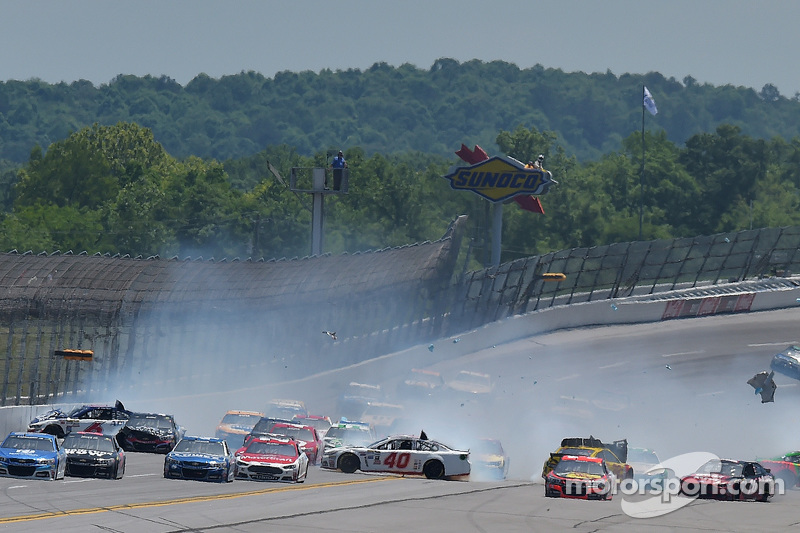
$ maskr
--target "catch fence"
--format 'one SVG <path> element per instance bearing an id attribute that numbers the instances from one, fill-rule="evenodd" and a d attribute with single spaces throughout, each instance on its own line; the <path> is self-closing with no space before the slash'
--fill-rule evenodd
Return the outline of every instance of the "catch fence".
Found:
<path id="1" fill-rule="evenodd" d="M 561 251 L 522 259 L 460 275 L 457 263 L 465 219 L 461 216 L 439 241 L 369 252 L 273 261 L 138 258 L 60 254 L 0 254 L 0 346 L 6 350 L 0 362 L 0 404 L 15 405 L 78 401 L 110 393 L 214 389 L 239 388 L 296 378 L 314 371 L 336 368 L 459 333 L 516 314 L 587 301 L 662 294 L 669 291 L 800 272 L 800 227 L 771 228 L 683 239 L 623 243 Z M 92 361 L 72 361 L 55 354 L 64 349 L 93 350 Z M 565 273 L 564 282 L 544 281 L 543 273 Z"/>

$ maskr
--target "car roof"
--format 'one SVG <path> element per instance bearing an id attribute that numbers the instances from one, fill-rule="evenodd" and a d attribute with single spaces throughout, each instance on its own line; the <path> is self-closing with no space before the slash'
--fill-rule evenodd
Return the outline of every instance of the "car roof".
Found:
<path id="1" fill-rule="evenodd" d="M 50 440 L 56 440 L 56 436 L 44 433 L 17 432 L 11 432 L 6 436 L 17 436 L 33 438 L 38 438 Z"/>
<path id="2" fill-rule="evenodd" d="M 264 413 L 253 411 L 234 410 L 230 410 L 225 413 L 226 414 L 233 414 L 252 415 L 262 417 L 264 417 Z"/>

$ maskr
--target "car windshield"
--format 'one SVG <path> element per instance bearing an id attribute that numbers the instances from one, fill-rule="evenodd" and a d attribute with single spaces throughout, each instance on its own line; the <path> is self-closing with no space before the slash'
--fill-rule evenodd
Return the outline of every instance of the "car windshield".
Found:
<path id="1" fill-rule="evenodd" d="M 711 460 L 706 463 L 697 470 L 697 473 L 706 474 L 719 474 L 727 476 L 742 476 L 742 472 L 743 468 L 741 464 L 736 462 L 720 460 Z"/>
<path id="2" fill-rule="evenodd" d="M 592 461 L 561 460 L 554 469 L 554 473 L 558 475 L 564 475 L 570 473 L 584 473 L 596 475 L 603 475 L 604 473 L 603 467 L 601 463 Z"/>
<path id="3" fill-rule="evenodd" d="M 93 450 L 107 452 L 113 452 L 114 450 L 113 442 L 111 441 L 112 437 L 88 435 L 80 435 L 72 433 L 65 437 L 62 447 L 68 449 L 72 449 Z"/>
<path id="4" fill-rule="evenodd" d="M 139 415 L 135 414 L 131 416 L 127 425 L 131 427 L 147 427 L 167 430 L 172 429 L 171 419 L 163 416 Z"/>
<path id="5" fill-rule="evenodd" d="M 223 418 L 221 422 L 223 424 L 231 425 L 254 426 L 258 421 L 261 418 L 260 415 L 251 414 L 233 413 L 227 413 Z"/>
<path id="6" fill-rule="evenodd" d="M 325 440 L 329 442 L 340 441 L 342 445 L 363 447 L 369 445 L 372 441 L 372 434 L 367 430 L 352 428 L 339 428 L 333 427 L 326 433 Z"/>
<path id="7" fill-rule="evenodd" d="M 249 444 L 245 453 L 249 454 L 270 455 L 278 455 L 296 457 L 297 453 L 296 449 L 293 445 L 286 443 L 271 443 L 255 441 Z"/>
<path id="8" fill-rule="evenodd" d="M 177 452 L 187 452 L 200 454 L 221 455 L 225 455 L 224 447 L 222 442 L 215 442 L 202 440 L 184 439 L 179 442 L 173 450 Z"/>
<path id="9" fill-rule="evenodd" d="M 7 437 L 1 446 L 4 448 L 27 450 L 50 451 L 55 451 L 53 441 L 47 438 L 20 436 L 12 436 Z"/>

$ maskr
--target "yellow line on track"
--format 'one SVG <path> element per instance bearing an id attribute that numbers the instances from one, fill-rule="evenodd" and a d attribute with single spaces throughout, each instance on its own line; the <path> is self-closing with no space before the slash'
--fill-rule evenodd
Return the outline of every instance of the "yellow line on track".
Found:
<path id="1" fill-rule="evenodd" d="M 325 483 L 316 485 L 292 486 L 284 486 L 244 492 L 190 497 L 159 501 L 115 505 L 115 506 L 79 509 L 62 511 L 48 512 L 4 518 L 0 518 L 0 524 L 5 524 L 37 520 L 60 517 L 93 514 L 114 511 L 121 511 L 163 506 L 231 499 L 297 490 L 306 490 L 359 484 L 398 479 L 404 479 L 401 477 L 381 477 Z"/>

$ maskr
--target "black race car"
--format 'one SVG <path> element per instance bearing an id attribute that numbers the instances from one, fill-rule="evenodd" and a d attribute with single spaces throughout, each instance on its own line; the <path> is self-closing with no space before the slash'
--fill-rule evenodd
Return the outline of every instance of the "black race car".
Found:
<path id="1" fill-rule="evenodd" d="M 72 432 L 65 437 L 62 446 L 66 453 L 66 475 L 77 477 L 103 477 L 111 479 L 120 479 L 124 476 L 126 458 L 124 453 L 113 436 L 99 433 L 77 432 Z"/>
<path id="2" fill-rule="evenodd" d="M 151 413 L 137 413 L 133 412 L 130 416 L 126 424 L 117 435 L 117 441 L 122 448 L 127 451 L 137 451 L 159 453 L 169 453 L 183 436 L 185 432 L 184 428 L 176 424 L 172 415 Z"/>

